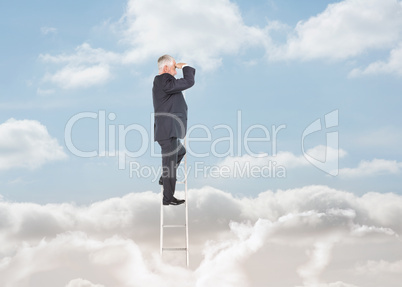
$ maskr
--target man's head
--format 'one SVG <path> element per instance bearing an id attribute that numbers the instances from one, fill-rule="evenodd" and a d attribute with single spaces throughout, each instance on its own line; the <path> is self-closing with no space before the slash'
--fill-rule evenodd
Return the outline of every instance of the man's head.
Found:
<path id="1" fill-rule="evenodd" d="M 168 73 L 174 76 L 177 74 L 176 69 L 176 62 L 174 58 L 168 55 L 162 55 L 158 60 L 158 64 L 159 74 Z"/>

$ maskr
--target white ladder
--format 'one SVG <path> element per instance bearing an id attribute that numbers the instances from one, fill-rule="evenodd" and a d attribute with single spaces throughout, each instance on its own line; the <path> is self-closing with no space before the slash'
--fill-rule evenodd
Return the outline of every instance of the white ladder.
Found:
<path id="1" fill-rule="evenodd" d="M 189 267 L 189 252 L 188 219 L 188 199 L 187 192 L 188 188 L 187 183 L 187 154 L 184 154 L 184 180 L 176 183 L 179 184 L 184 184 L 185 190 L 185 204 L 184 202 L 185 208 L 185 224 L 177 225 L 170 225 L 164 224 L 164 217 L 163 194 L 163 184 L 161 187 L 161 199 L 160 222 L 160 253 L 162 258 L 164 251 L 186 251 L 186 266 Z M 163 243 L 164 241 L 164 228 L 185 228 L 185 247 L 164 247 Z M 186 137 L 184 140 L 184 146 L 186 149 Z M 169 208 L 175 208 L 174 206 Z"/>

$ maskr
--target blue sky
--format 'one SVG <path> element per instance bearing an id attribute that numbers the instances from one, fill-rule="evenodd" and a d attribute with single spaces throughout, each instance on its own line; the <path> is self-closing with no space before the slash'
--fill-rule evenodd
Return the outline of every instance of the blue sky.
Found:
<path id="1" fill-rule="evenodd" d="M 128 169 L 118 170 L 116 157 L 78 158 L 65 146 L 64 129 L 71 116 L 84 112 L 115 114 L 116 120 L 107 120 L 107 126 L 141 124 L 151 134 L 149 118 L 152 111 L 151 90 L 152 79 L 156 72 L 155 62 L 159 54 L 170 53 L 180 61 L 187 61 L 197 69 L 197 85 L 188 92 L 189 125 L 203 124 L 210 129 L 220 124 L 230 125 L 236 134 L 237 114 L 241 110 L 243 131 L 253 125 L 265 125 L 272 133 L 272 126 L 287 126 L 278 134 L 277 150 L 301 156 L 301 134 L 310 123 L 334 110 L 338 110 L 339 148 L 346 153 L 339 160 L 339 168 L 356 169 L 362 161 L 368 162 L 370 171 L 363 175 L 332 178 L 311 165 L 295 169 L 287 168 L 287 177 L 279 179 L 244 179 L 223 180 L 188 177 L 193 187 L 210 185 L 222 188 L 235 194 L 254 195 L 267 189 L 299 187 L 308 184 L 325 184 L 360 194 L 370 191 L 399 193 L 401 151 L 397 148 L 401 138 L 399 113 L 401 84 L 401 64 L 397 59 L 391 64 L 391 55 L 400 51 L 400 20 L 392 13 L 394 2 L 390 1 L 379 10 L 378 20 L 353 15 L 360 4 L 324 1 L 252 1 L 222 2 L 209 6 L 216 13 L 208 14 L 208 5 L 204 4 L 197 11 L 190 7 L 174 10 L 171 17 L 156 9 L 154 16 L 139 14 L 152 7 L 131 3 L 136 9 L 128 10 L 126 1 L 100 1 L 96 3 L 67 2 L 51 3 L 45 1 L 38 3 L 2 3 L 2 29 L 3 41 L 1 57 L 1 123 L 10 119 L 34 121 L 46 128 L 50 139 L 55 139 L 65 156 L 51 156 L 34 166 L 24 165 L 24 155 L 1 167 L 0 178 L 2 195 L 11 200 L 19 201 L 50 202 L 71 201 L 84 203 L 137 191 L 153 190 L 157 188 L 150 178 L 131 177 Z M 97 119 L 85 119 L 75 125 L 73 139 L 80 149 L 94 150 L 98 148 Z M 141 147 L 141 136 L 135 131 L 127 134 L 126 148 L 134 152 Z M 127 160 L 158 167 L 159 161 L 148 152 L 137 158 Z M 254 143 L 256 153 L 272 153 L 272 142 Z M 325 131 L 310 138 L 310 148 L 325 144 Z M 201 159 L 216 166 L 222 159 L 211 156 Z M 182 30 L 177 36 L 172 32 L 163 34 L 164 21 L 167 28 Z M 351 23 L 346 30 L 335 22 L 337 18 Z M 198 143 L 198 148 L 211 151 L 211 143 Z M 212 140 L 227 135 L 221 130 L 212 133 Z M 262 130 L 257 128 L 249 135 L 263 138 Z M 202 137 L 206 134 L 196 127 L 192 135 Z M 374 159 L 385 160 L 383 168 L 373 163 Z M 384 68 L 367 68 L 380 61 Z M 192 22 L 187 18 L 191 13 L 195 15 Z M 217 146 L 226 150 L 225 142 Z M 189 163 L 199 160 L 189 157 Z M 333 35 L 325 36 L 331 28 Z M 1 154 L 8 153 L 5 146 Z M 237 152 L 238 142 L 233 143 Z"/>
<path id="2" fill-rule="evenodd" d="M 201 286 L 354 287 L 399 286 L 402 272 L 401 224 L 402 196 L 401 188 L 402 154 L 400 147 L 402 140 L 400 108 L 402 104 L 402 2 L 397 0 L 289 1 L 170 0 L 80 1 L 4 1 L 0 4 L 2 45 L 0 52 L 0 285 L 18 287 L 42 286 L 89 287 L 152 286 Z M 185 93 L 189 110 L 188 150 L 191 264 L 188 270 L 160 261 L 158 256 L 160 188 L 154 180 L 159 178 L 160 147 L 152 141 L 152 81 L 157 72 L 156 59 L 166 53 L 196 68 L 196 85 Z M 167 267 L 174 275 L 174 283 L 165 272 Z"/>

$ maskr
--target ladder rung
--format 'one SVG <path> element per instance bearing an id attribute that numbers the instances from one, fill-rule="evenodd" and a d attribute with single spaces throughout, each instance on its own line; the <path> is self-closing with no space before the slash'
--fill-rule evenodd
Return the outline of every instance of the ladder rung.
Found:
<path id="1" fill-rule="evenodd" d="M 185 223 L 184 225 L 163 225 L 163 227 L 173 228 L 180 227 L 186 227 Z"/>
<path id="2" fill-rule="evenodd" d="M 163 251 L 185 251 L 188 249 L 186 248 L 162 248 Z"/>
<path id="3" fill-rule="evenodd" d="M 175 183 L 180 184 L 185 184 L 185 181 L 178 181 Z"/>

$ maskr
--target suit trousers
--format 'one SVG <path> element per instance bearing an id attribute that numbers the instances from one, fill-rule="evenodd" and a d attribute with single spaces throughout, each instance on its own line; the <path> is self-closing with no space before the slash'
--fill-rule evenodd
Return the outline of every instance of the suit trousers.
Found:
<path id="1" fill-rule="evenodd" d="M 177 169 L 180 163 L 186 152 L 186 150 L 177 137 L 173 137 L 165 140 L 159 140 L 158 142 L 161 147 L 162 153 L 162 170 L 163 192 L 163 201 L 168 202 L 172 201 L 175 191 L 177 175 Z"/>

